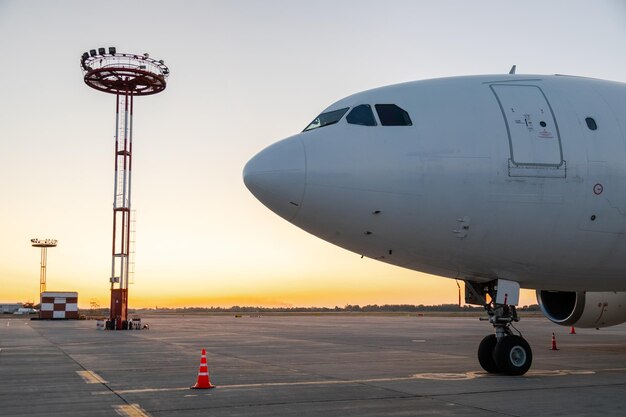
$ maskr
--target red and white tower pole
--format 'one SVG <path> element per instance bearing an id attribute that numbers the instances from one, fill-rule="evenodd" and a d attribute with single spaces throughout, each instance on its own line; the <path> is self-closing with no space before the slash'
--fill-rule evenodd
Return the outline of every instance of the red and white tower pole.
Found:
<path id="1" fill-rule="evenodd" d="M 133 96 L 127 91 L 117 93 L 116 108 L 115 157 L 115 165 L 113 207 L 112 263 L 110 280 L 111 288 L 111 319 L 116 321 L 117 327 L 121 327 L 123 321 L 127 319 L 129 272 L 131 193 L 132 147 L 132 112 Z"/>
<path id="2" fill-rule="evenodd" d="M 139 55 L 118 53 L 114 47 L 110 47 L 107 52 L 104 48 L 94 49 L 84 53 L 81 58 L 81 66 L 83 70 L 85 83 L 94 89 L 116 95 L 116 115 L 113 214 L 112 255 L 110 282 L 111 297 L 110 318 L 116 329 L 123 329 L 128 320 L 128 292 L 131 249 L 131 204 L 133 104 L 135 96 L 152 95 L 160 92 L 165 89 L 169 71 L 162 60 L 156 61 L 147 54 Z"/>

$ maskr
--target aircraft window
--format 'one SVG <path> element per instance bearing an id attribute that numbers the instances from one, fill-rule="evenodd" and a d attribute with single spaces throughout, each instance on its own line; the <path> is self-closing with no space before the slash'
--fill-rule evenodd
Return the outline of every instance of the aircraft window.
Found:
<path id="1" fill-rule="evenodd" d="M 406 111 L 394 104 L 376 104 L 375 107 L 379 117 L 382 126 L 411 126 L 412 124 L 409 114 Z"/>
<path id="2" fill-rule="evenodd" d="M 356 106 L 352 109 L 346 118 L 346 120 L 349 124 L 353 124 L 367 126 L 375 126 L 377 125 L 370 105 L 366 104 Z"/>
<path id="3" fill-rule="evenodd" d="M 587 117 L 585 120 L 587 125 L 590 130 L 597 130 L 597 125 L 594 119 L 590 117 Z"/>
<path id="4" fill-rule="evenodd" d="M 320 114 L 320 115 L 311 122 L 303 131 L 307 131 L 337 123 L 349 109 L 349 107 L 345 108 Z"/>

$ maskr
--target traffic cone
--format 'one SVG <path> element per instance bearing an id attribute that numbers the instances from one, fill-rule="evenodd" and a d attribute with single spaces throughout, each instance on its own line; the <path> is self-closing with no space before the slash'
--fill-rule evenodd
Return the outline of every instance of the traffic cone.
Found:
<path id="1" fill-rule="evenodd" d="M 568 334 L 576 334 L 576 332 L 574 326 L 572 326 L 570 330 L 570 333 Z"/>
<path id="2" fill-rule="evenodd" d="M 550 350 L 557 351 L 555 350 L 560 350 L 557 348 L 555 335 L 553 332 L 552 334 L 552 345 Z"/>
<path id="3" fill-rule="evenodd" d="M 211 384 L 209 375 L 205 349 L 202 349 L 201 356 L 201 361 L 198 374 L 197 381 L 195 385 L 190 388 L 194 389 L 208 389 L 215 388 L 215 386 Z"/>

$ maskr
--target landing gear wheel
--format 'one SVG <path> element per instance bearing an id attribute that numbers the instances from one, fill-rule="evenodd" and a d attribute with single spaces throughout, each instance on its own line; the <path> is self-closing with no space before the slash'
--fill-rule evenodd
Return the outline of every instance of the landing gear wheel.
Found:
<path id="1" fill-rule="evenodd" d="M 481 366 L 486 372 L 491 373 L 499 373 L 500 371 L 494 359 L 494 350 L 497 344 L 497 340 L 496 335 L 492 334 L 483 338 L 478 348 L 478 360 Z"/>
<path id="2" fill-rule="evenodd" d="M 522 337 L 514 335 L 508 335 L 501 338 L 497 343 L 493 352 L 493 360 L 501 372 L 507 375 L 522 375 L 528 371 L 532 363 L 532 352 L 530 346 Z"/>

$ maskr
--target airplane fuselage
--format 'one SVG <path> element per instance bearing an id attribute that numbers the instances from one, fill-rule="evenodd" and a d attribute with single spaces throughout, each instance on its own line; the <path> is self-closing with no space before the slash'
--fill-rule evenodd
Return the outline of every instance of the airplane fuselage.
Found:
<path id="1" fill-rule="evenodd" d="M 265 205 L 299 227 L 323 239 L 361 255 L 406 268 L 442 276 L 482 281 L 500 278 L 518 282 L 522 287 L 574 291 L 626 291 L 626 84 L 566 76 L 490 75 L 447 78 L 413 82 L 380 88 L 352 95 L 331 105 L 323 114 L 348 108 L 337 123 L 307 130 L 267 148 L 249 162 L 244 172 L 247 185 Z M 376 105 L 394 104 L 408 113 L 410 124 L 384 126 Z M 375 118 L 375 125 L 347 123 L 351 110 L 360 105 L 369 105 Z"/>

